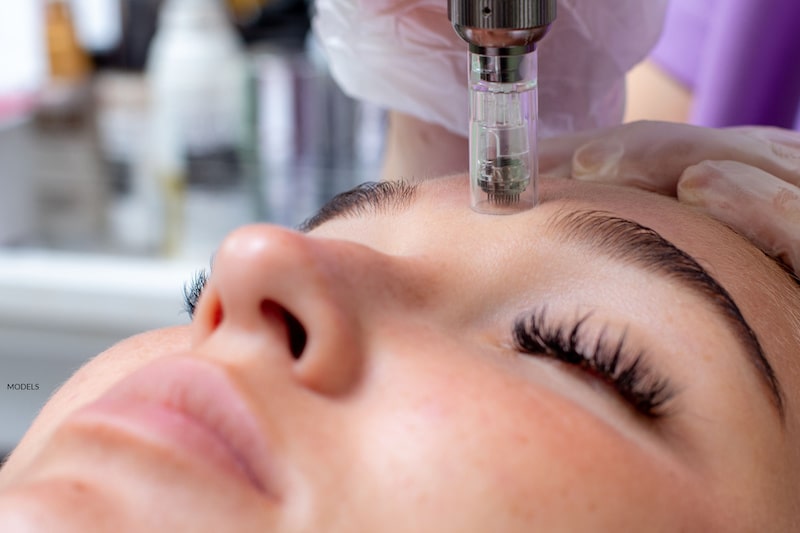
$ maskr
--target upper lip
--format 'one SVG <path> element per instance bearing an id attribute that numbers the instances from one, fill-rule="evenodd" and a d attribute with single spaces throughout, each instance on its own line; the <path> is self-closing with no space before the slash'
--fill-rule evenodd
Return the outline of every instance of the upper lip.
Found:
<path id="1" fill-rule="evenodd" d="M 275 474 L 268 443 L 245 397 L 239 390 L 230 374 L 221 366 L 194 357 L 174 357 L 155 362 L 124 379 L 106 393 L 98 402 L 118 404 L 133 402 L 147 403 L 173 410 L 193 420 L 209 430 L 226 445 L 253 484 L 261 492 L 277 500 L 274 484 Z"/>

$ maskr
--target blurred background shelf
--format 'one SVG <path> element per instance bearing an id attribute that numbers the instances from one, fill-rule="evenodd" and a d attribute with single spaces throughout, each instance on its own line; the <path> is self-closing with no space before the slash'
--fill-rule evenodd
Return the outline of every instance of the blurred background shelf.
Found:
<path id="1" fill-rule="evenodd" d="M 14 446 L 46 399 L 82 363 L 123 338 L 145 330 L 188 322 L 182 307 L 182 285 L 207 263 L 224 235 L 242 224 L 263 221 L 293 227 L 316 211 L 328 198 L 361 182 L 379 178 L 386 118 L 383 110 L 348 98 L 334 83 L 308 31 L 310 2 L 302 0 L 214 0 L 225 6 L 240 42 L 247 73 L 243 140 L 233 154 L 235 166 L 227 159 L 184 160 L 185 175 L 178 204 L 152 170 L 141 144 L 150 138 L 154 91 L 145 66 L 163 0 L 28 0 L 0 4 L 0 457 Z M 85 64 L 53 49 L 54 36 L 85 58 Z M 71 15 L 73 38 L 65 41 L 61 15 Z M 36 384 L 37 390 L 12 390 L 12 384 Z M 52 19 L 54 8 L 67 10 Z"/>

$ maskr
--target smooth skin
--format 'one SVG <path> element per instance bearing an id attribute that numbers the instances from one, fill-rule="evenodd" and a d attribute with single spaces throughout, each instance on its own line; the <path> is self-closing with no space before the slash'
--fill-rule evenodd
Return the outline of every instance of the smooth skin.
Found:
<path id="1" fill-rule="evenodd" d="M 327 222 L 307 235 L 269 225 L 248 226 L 231 233 L 216 254 L 212 273 L 190 327 L 154 332 L 123 342 L 88 364 L 55 395 L 0 474 L 0 531 L 287 531 L 477 532 L 496 531 L 797 531 L 800 470 L 800 371 L 800 298 L 798 288 L 785 272 L 738 234 L 672 199 L 637 190 L 565 180 L 541 180 L 541 204 L 530 212 L 500 217 L 472 213 L 464 176 L 421 183 L 411 205 L 396 212 L 368 212 Z M 607 211 L 650 227 L 696 258 L 728 290 L 755 331 L 781 383 L 784 396 L 783 420 L 727 322 L 701 297 L 677 284 L 556 231 L 552 218 L 584 208 Z M 550 359 L 517 353 L 510 340 L 513 318 L 544 305 L 551 319 L 569 323 L 589 313 L 588 334 L 622 335 L 676 391 L 662 418 L 644 418 L 596 376 Z M 223 416 L 215 421 L 239 453 L 201 453 L 185 446 L 186 438 L 160 438 L 165 423 L 155 415 L 131 426 L 120 412 L 136 409 L 135 395 L 163 397 L 161 386 Z M 308 338 L 301 354 L 292 353 L 286 309 L 303 325 Z M 199 376 L 192 393 L 180 379 Z M 215 451 L 201 435 L 199 449 Z"/>

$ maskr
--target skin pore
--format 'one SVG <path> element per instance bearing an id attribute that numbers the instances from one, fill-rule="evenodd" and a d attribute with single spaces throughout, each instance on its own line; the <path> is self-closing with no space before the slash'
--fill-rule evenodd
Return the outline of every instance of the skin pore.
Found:
<path id="1" fill-rule="evenodd" d="M 529 212 L 497 218 L 470 211 L 466 179 L 460 176 L 421 183 L 412 194 L 377 207 L 363 206 L 303 234 L 268 225 L 238 229 L 221 245 L 191 326 L 150 333 L 117 345 L 85 367 L 55 395 L 0 475 L 0 529 L 32 523 L 47 531 L 97 530 L 112 524 L 115 531 L 505 531 L 794 531 L 800 471 L 798 289 L 782 270 L 733 231 L 669 199 L 641 191 L 562 180 L 541 180 L 541 204 Z M 689 254 L 725 288 L 754 332 L 778 383 L 783 412 L 736 329 L 709 300 L 684 284 L 572 235 L 560 222 L 588 211 L 599 211 L 646 225 Z M 637 410 L 597 368 L 580 367 L 549 355 L 521 353 L 513 335 L 515 322 L 533 315 L 551 330 L 578 331 L 577 349 L 587 357 L 598 345 L 616 347 L 624 369 L 638 358 L 647 370 L 641 389 L 660 381 L 668 383 L 669 396 L 654 417 Z M 223 443 L 220 450 L 199 434 L 201 453 L 185 448 L 185 439 L 160 436 L 164 403 L 202 419 Z M 141 419 L 134 398 L 160 408 Z M 130 411 L 137 424 L 121 422 Z"/>

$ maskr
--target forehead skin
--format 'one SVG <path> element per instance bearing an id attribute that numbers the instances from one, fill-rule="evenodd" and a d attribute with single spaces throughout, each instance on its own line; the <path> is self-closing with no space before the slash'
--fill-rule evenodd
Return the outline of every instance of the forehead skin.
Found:
<path id="1" fill-rule="evenodd" d="M 402 252 L 404 239 L 446 228 L 454 229 L 477 251 L 487 242 L 474 242 L 476 233 L 482 225 L 494 225 L 494 230 L 533 241 L 537 236 L 524 230 L 541 218 L 544 211 L 552 213 L 564 208 L 603 210 L 649 227 L 692 256 L 728 291 L 755 332 L 784 390 L 787 419 L 781 447 L 792 460 L 781 464 L 782 471 L 793 471 L 786 479 L 800 480 L 800 348 L 800 290 L 784 271 L 747 240 L 726 226 L 694 209 L 678 203 L 675 199 L 635 189 L 557 179 L 541 179 L 539 189 L 539 205 L 532 210 L 514 215 L 498 216 L 476 214 L 469 207 L 468 178 L 461 175 L 420 182 L 413 206 L 397 215 L 385 216 L 348 217 L 333 220 L 312 231 L 314 235 L 355 240 L 389 253 Z M 796 487 L 783 487 L 794 492 Z"/>

